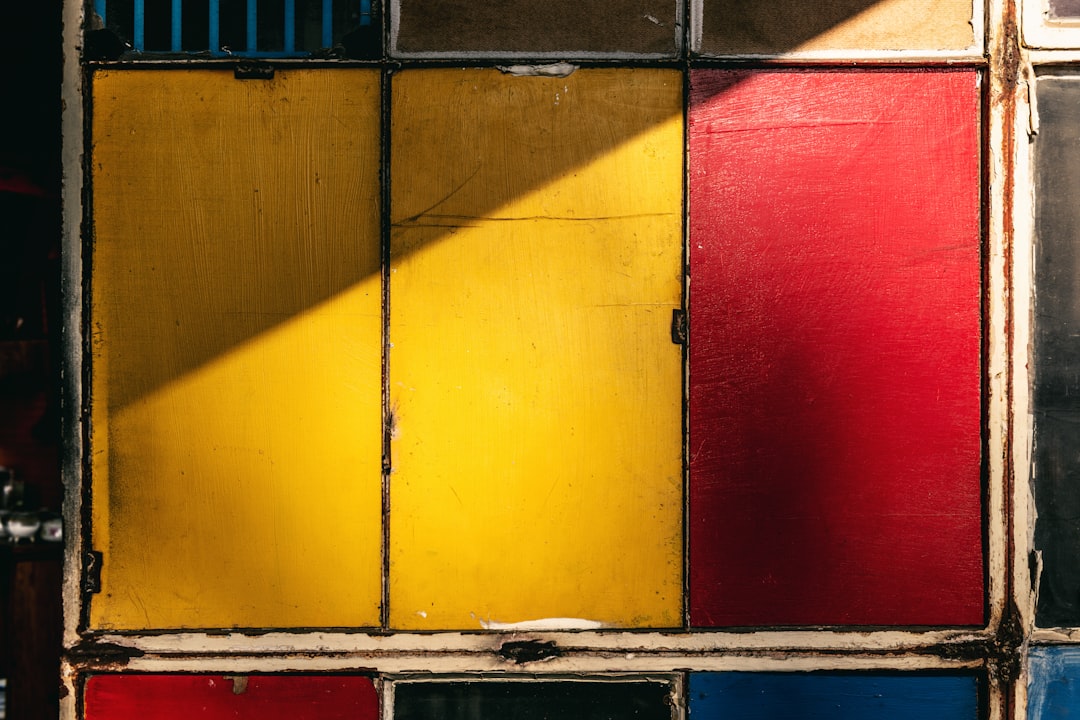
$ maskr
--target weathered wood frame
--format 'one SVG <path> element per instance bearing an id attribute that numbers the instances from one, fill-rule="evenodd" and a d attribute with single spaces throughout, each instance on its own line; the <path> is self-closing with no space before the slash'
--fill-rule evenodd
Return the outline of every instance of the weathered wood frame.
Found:
<path id="1" fill-rule="evenodd" d="M 1080 61 L 1078 53 L 1027 53 L 1021 44 L 1018 0 L 974 2 L 975 37 L 986 41 L 961 53 L 815 53 L 778 57 L 733 57 L 723 60 L 732 64 L 922 66 L 966 64 L 984 69 L 988 80 L 984 94 L 984 428 L 988 622 L 985 628 L 879 629 L 871 628 L 685 632 L 555 632 L 392 634 L 313 632 L 88 634 L 81 625 L 86 597 L 82 583 L 86 560 L 84 521 L 90 501 L 85 480 L 84 415 L 84 265 L 87 183 L 83 168 L 90 141 L 86 121 L 88 69 L 82 58 L 85 7 L 79 0 L 64 4 L 63 229 L 63 417 L 66 446 L 61 465 L 66 491 L 65 608 L 62 718 L 79 718 L 83 678 L 94 672 L 221 672 L 236 673 L 352 671 L 395 677 L 418 673 L 504 675 L 583 675 L 639 674 L 678 677 L 682 672 L 712 670 L 971 670 L 985 676 L 987 718 L 1025 718 L 1025 655 L 1028 642 L 1074 642 L 1080 631 L 1033 630 L 1034 602 L 1029 564 L 1033 510 L 1028 488 L 1030 447 L 1027 362 L 1031 296 L 1030 158 L 1027 140 L 1032 128 L 1028 88 L 1034 64 Z M 533 662 L 507 651 L 507 643 L 526 641 L 552 649 Z M 694 59 L 650 62 L 665 66 L 689 67 Z"/>

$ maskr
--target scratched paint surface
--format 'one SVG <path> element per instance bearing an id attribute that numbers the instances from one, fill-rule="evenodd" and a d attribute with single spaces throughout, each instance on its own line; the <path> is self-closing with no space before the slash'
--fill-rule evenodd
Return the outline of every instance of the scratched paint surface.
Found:
<path id="1" fill-rule="evenodd" d="M 1035 647 L 1029 653 L 1027 698 L 1028 702 L 1028 720 L 1050 720 L 1073 717 L 1080 713 L 1080 647 Z"/>
<path id="2" fill-rule="evenodd" d="M 724 718 L 739 718 L 743 720 L 870 720 L 976 720 L 979 716 L 979 682 L 973 675 L 786 673 L 733 673 L 691 673 L 689 684 L 689 715 L 696 720 L 720 720 Z"/>
<path id="3" fill-rule="evenodd" d="M 279 71 L 272 81 L 236 81 L 230 71 L 96 72 L 93 83 L 92 401 L 93 547 L 104 552 L 103 591 L 92 600 L 91 626 L 98 628 L 369 626 L 379 624 L 381 549 L 381 298 L 379 268 L 379 74 L 371 70 Z"/>
<path id="4" fill-rule="evenodd" d="M 673 56 L 676 51 L 677 33 L 681 33 L 678 3 L 673 0 L 507 0 L 498 3 L 478 2 L 471 0 L 392 0 L 397 21 L 394 50 L 404 53 L 487 52 L 544 53 L 572 51 L 613 54 L 641 53 Z"/>
<path id="5" fill-rule="evenodd" d="M 774 54 L 795 51 L 864 50 L 957 50 L 971 47 L 975 40 L 972 27 L 973 9 L 971 0 L 827 0 L 812 3 L 796 0 L 761 2 L 754 0 L 702 0 L 700 26 L 700 48 L 706 54 L 756 53 Z"/>
<path id="6" fill-rule="evenodd" d="M 95 675 L 88 679 L 84 695 L 86 720 L 185 720 L 192 718 L 203 720 L 376 720 L 379 716 L 377 694 L 371 678 L 345 675 L 263 676 L 178 675 Z"/>
<path id="7" fill-rule="evenodd" d="M 661 70 L 580 70 L 566 78 L 511 77 L 494 70 L 406 70 L 393 79 L 390 391 L 396 419 L 390 498 L 390 618 L 394 628 L 446 629 L 564 617 L 555 625 L 580 627 L 580 619 L 620 627 L 679 626 L 682 603 L 681 350 L 670 338 L 671 311 L 680 305 L 682 94 L 680 73 Z"/>
<path id="8" fill-rule="evenodd" d="M 691 268 L 690 373 L 690 612 L 695 626 L 814 625 L 977 625 L 983 623 L 983 566 L 980 473 L 980 268 L 978 76 L 974 71 L 911 72 L 694 71 L 690 125 Z"/>

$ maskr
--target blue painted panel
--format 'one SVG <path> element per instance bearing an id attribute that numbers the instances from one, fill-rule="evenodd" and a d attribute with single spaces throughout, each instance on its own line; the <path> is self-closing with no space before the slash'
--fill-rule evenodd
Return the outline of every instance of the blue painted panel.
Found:
<path id="1" fill-rule="evenodd" d="M 979 680 L 973 675 L 784 673 L 752 673 L 733 672 L 692 674 L 689 683 L 689 720 L 925 720 L 977 720 L 979 716 Z"/>
<path id="2" fill-rule="evenodd" d="M 1080 718 L 1080 647 L 1043 647 L 1032 649 L 1029 656 L 1028 707 L 1028 720 L 1059 720 L 1067 718 Z"/>

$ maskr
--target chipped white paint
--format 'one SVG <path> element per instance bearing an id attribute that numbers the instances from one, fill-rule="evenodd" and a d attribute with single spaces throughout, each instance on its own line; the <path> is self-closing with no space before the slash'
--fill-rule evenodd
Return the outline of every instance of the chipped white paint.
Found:
<path id="1" fill-rule="evenodd" d="M 988 89 L 991 109 L 986 130 L 989 149 L 988 167 L 989 177 L 989 215 L 986 259 L 989 300 L 986 310 L 986 362 L 988 482 L 987 513 L 994 521 L 988 523 L 988 564 L 989 624 L 995 628 L 1001 623 L 1006 596 L 1006 577 L 1010 570 L 1009 545 L 1005 515 L 1005 491 L 1009 466 L 1008 450 L 1010 439 L 1010 359 L 1012 336 L 1010 332 L 1010 289 L 1012 272 L 1005 220 L 1006 214 L 1006 186 L 1013 181 L 1008 177 L 1007 160 L 1013 150 L 1005 148 L 1006 126 L 1004 111 L 1011 99 L 1002 82 L 1003 58 L 999 49 L 1007 39 L 1004 33 L 1006 10 L 1003 0 L 991 0 L 989 5 L 991 24 L 987 42 L 992 54 Z"/>
<path id="2" fill-rule="evenodd" d="M 497 66 L 497 69 L 504 73 L 515 76 L 567 77 L 577 70 L 579 66 L 569 63 L 557 63 L 545 64 Z"/>
<path id="3" fill-rule="evenodd" d="M 1034 268 L 1033 263 L 1035 220 L 1033 147 L 1031 143 L 1038 131 L 1038 115 L 1035 100 L 1035 74 L 1027 52 L 1023 50 L 1022 76 L 1018 79 L 1015 115 L 1017 141 L 1014 150 L 1014 203 L 1012 208 L 1015 243 L 1013 262 L 1013 316 L 1014 338 L 1012 353 L 1013 378 L 1012 401 L 1014 420 L 1012 451 L 1013 482 L 1014 554 L 1012 561 L 1015 602 L 1020 612 L 1025 629 L 1033 630 L 1041 563 L 1039 557 L 1033 555 L 1036 512 L 1031 491 L 1031 459 L 1033 436 L 1033 422 L 1031 405 L 1030 342 L 1033 331 Z M 1035 561 L 1035 567 L 1028 567 L 1031 560 Z"/>
<path id="4" fill-rule="evenodd" d="M 536 663 L 517 664 L 492 653 L 456 653 L 431 655 L 405 655 L 323 654 L 313 657 L 307 655 L 210 657 L 194 655 L 146 656 L 132 659 L 124 670 L 134 672 L 209 672 L 227 674 L 290 672 L 369 672 L 376 668 L 379 673 L 391 675 L 421 673 L 427 676 L 454 674 L 482 675 L 486 673 L 534 675 L 539 671 Z M 622 656 L 607 656 L 592 653 L 546 659 L 543 663 L 543 677 L 575 674 L 670 673 L 684 671 L 700 672 L 731 671 L 767 671 L 800 672 L 825 670 L 858 671 L 907 670 L 911 671 L 954 670 L 980 667 L 977 661 L 954 661 L 925 655 L 902 657 L 874 655 L 854 655 L 823 657 L 799 655 L 704 654 L 692 657 L 676 656 L 656 657 L 638 655 L 628 659 Z"/>
<path id="5" fill-rule="evenodd" d="M 488 620 L 479 620 L 480 625 L 486 630 L 507 631 L 537 631 L 560 630 L 595 630 L 604 628 L 604 624 L 598 621 L 573 618 L 547 618 L 507 623 Z"/>
<path id="6" fill-rule="evenodd" d="M 576 652 L 627 653 L 639 656 L 660 655 L 692 655 L 720 651 L 736 653 L 780 653 L 792 647 L 808 653 L 863 652 L 915 652 L 933 646 L 975 642 L 990 637 L 985 630 L 943 630 L 922 632 L 894 631 L 835 631 L 682 632 L 640 632 L 584 631 L 544 632 L 538 631 L 492 632 L 393 633 L 385 635 L 321 632 L 270 632 L 256 635 L 240 633 L 219 634 L 179 633 L 144 635 L 100 635 L 99 641 L 137 650 L 148 655 L 173 656 L 188 652 L 220 657 L 258 653 L 310 655 L 325 653 L 339 655 L 358 654 L 366 656 L 490 652 L 498 649 L 506 640 L 538 640 L 555 642 L 560 648 L 573 648 Z"/>
<path id="7" fill-rule="evenodd" d="M 82 503 L 82 374 L 69 369 L 81 367 L 82 310 L 78 300 L 83 294 L 83 276 L 81 227 L 83 219 L 83 82 L 80 58 L 84 12 L 84 3 L 68 1 L 63 3 L 62 18 L 63 65 L 62 74 L 62 274 L 64 295 L 71 300 L 65 302 L 61 324 L 65 342 L 62 349 L 66 355 L 62 364 L 62 425 L 64 436 L 61 469 L 64 490 L 65 562 L 63 584 L 63 645 L 69 646 L 78 641 L 77 622 L 81 611 L 79 559 L 83 554 L 81 509 Z"/>

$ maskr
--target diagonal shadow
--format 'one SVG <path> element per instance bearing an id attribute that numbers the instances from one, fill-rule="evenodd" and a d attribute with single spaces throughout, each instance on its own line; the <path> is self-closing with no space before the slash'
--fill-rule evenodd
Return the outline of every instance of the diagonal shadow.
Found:
<path id="1" fill-rule="evenodd" d="M 94 164 L 97 242 L 132 244 L 123 261 L 147 276 L 130 286 L 133 296 L 163 296 L 164 306 L 175 306 L 174 317 L 148 318 L 152 303 L 124 310 L 134 347 L 101 347 L 122 382 L 111 384 L 109 403 L 121 407 L 378 273 L 378 237 L 369 228 L 379 209 L 366 199 L 362 207 L 346 208 L 340 198 L 330 205 L 317 204 L 329 179 L 317 167 L 353 167 L 353 176 L 339 175 L 335 181 L 362 188 L 365 198 L 378 197 L 377 146 L 339 139 L 333 128 L 358 110 L 358 103 L 370 103 L 363 120 L 374 133 L 377 97 L 350 98 L 346 82 L 340 88 L 289 88 L 287 70 L 276 81 L 228 87 L 228 71 L 203 71 L 212 82 L 174 86 L 175 73 L 124 91 L 120 74 L 97 75 L 95 144 L 103 148 L 111 136 L 113 147 Z M 524 194 L 552 183 L 629 142 L 660 119 L 633 122 L 637 108 L 610 106 L 611 118 L 572 119 L 516 102 L 510 90 L 505 105 L 486 110 L 504 116 L 503 136 L 478 141 L 478 160 L 467 160 L 454 191 L 469 185 L 464 194 L 449 198 L 461 213 L 484 218 Z M 877 0 L 841 0 L 809 7 L 793 1 L 768 4 L 767 24 L 787 27 L 796 12 L 805 15 L 796 32 L 759 34 L 774 53 L 796 48 L 815 33 L 856 20 L 884 2 Z M 517 129 L 547 123 L 548 139 L 533 138 L 520 160 L 529 172 L 508 172 L 481 185 L 467 179 L 498 143 L 514 143 Z M 101 208 L 108 203 L 120 214 L 141 201 L 147 214 L 113 233 Z M 433 196 L 408 198 L 409 207 L 390 209 L 396 223 L 446 199 Z M 750 3 L 734 13 L 748 29 L 762 25 Z M 346 247 L 345 239 L 318 235 L 343 226 L 350 227 L 348 242 L 368 245 L 364 250 Z M 519 78 L 521 86 L 548 82 L 554 92 L 562 79 Z M 709 4 L 705 18 L 727 17 L 728 6 Z M 450 238 L 446 227 L 443 232 L 426 232 L 424 244 Z M 284 153 L 252 153 L 250 147 L 288 147 Z M 449 141 L 468 128 L 447 127 Z M 568 141 L 577 144 L 571 153 L 558 149 Z M 732 35 L 730 29 L 705 34 Z M 586 131 L 575 134 L 574 122 Z"/>
<path id="2" fill-rule="evenodd" d="M 701 24 L 701 50 L 709 54 L 768 54 L 793 50 L 878 49 L 882 50 L 925 49 L 965 49 L 973 44 L 970 22 L 972 9 L 968 0 L 927 0 L 923 3 L 904 0 L 822 0 L 818 2 L 761 2 L 757 0 L 703 0 L 705 7 Z"/>

